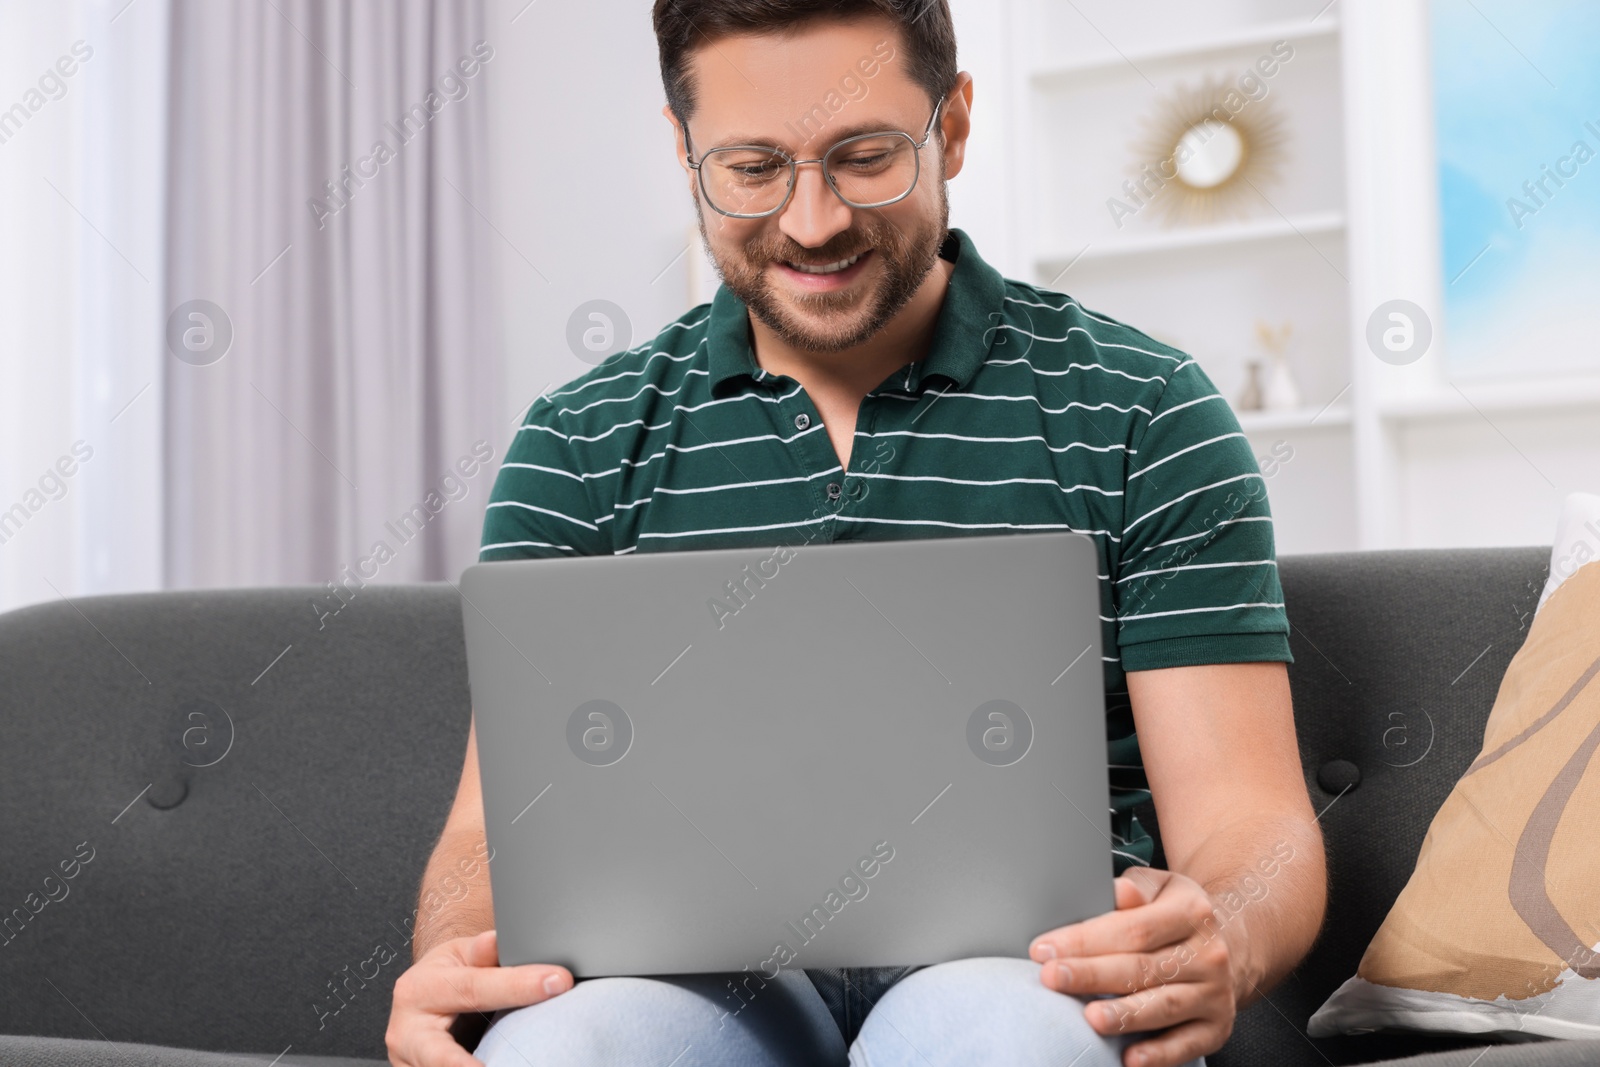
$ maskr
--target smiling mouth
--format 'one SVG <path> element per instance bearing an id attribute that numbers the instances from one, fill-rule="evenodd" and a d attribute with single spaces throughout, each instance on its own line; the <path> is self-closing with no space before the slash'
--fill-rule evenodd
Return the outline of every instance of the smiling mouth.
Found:
<path id="1" fill-rule="evenodd" d="M 836 274 L 856 264 L 867 252 L 863 252 L 849 258 L 823 264 L 803 264 L 790 261 L 783 261 L 784 265 L 799 272 L 817 275 Z"/>

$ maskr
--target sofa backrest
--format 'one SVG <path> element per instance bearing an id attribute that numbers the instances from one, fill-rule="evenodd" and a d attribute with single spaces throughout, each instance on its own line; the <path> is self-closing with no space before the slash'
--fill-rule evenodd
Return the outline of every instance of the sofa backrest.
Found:
<path id="1" fill-rule="evenodd" d="M 0 1033 L 108 1039 L 218 1050 L 381 1057 L 392 980 L 408 964 L 418 878 L 445 819 L 462 764 L 469 712 L 459 596 L 446 584 L 365 588 L 334 615 L 320 587 L 144 594 L 41 604 L 0 616 L 0 986 Z M 1280 561 L 1296 661 L 1290 669 L 1302 761 L 1327 842 L 1333 890 L 1324 934 L 1306 962 L 1268 998 L 1241 1015 L 1229 1047 L 1207 1059 L 1213 1067 L 1347 1063 L 1474 1043 L 1373 1035 L 1315 1042 L 1304 1035 L 1305 1020 L 1347 976 L 1405 882 L 1430 819 L 1478 748 L 1501 675 L 1522 640 L 1546 572 L 1547 548 L 1308 555 Z M 1159 825 L 1149 808 L 1141 816 L 1159 840 Z"/>
<path id="2" fill-rule="evenodd" d="M 0 990 L 0 1032 L 226 1050 L 381 1057 L 392 981 L 410 961 L 409 939 L 419 876 L 445 819 L 462 766 L 470 711 L 458 594 L 443 584 L 358 590 L 344 607 L 315 587 L 96 597 L 37 605 L 0 616 Z"/>
<path id="3" fill-rule="evenodd" d="M 1263 1001 L 1242 1012 L 1227 1048 L 1206 1059 L 1210 1067 L 1265 1064 L 1322 1067 L 1477 1045 L 1481 1040 L 1374 1034 L 1314 1041 L 1305 1035 L 1306 1020 L 1343 981 L 1353 975 L 1363 952 L 1408 879 L 1430 821 L 1482 744 L 1484 727 L 1506 667 L 1524 638 L 1547 573 L 1547 548 L 1406 551 L 1293 556 L 1279 560 L 1291 636 L 1291 684 L 1303 769 L 1325 839 L 1331 887 L 1324 931 L 1307 960 Z"/>

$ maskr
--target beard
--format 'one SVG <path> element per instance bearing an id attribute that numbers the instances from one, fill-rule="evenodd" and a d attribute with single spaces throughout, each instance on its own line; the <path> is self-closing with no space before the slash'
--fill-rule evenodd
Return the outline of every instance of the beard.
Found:
<path id="1" fill-rule="evenodd" d="M 819 248 L 805 249 L 780 232 L 762 235 L 724 257 L 717 254 L 707 234 L 705 212 L 697 190 L 696 207 L 701 237 L 723 284 L 778 338 L 797 350 L 819 353 L 839 352 L 860 345 L 877 333 L 911 300 L 934 267 L 948 232 L 949 210 L 947 184 L 942 175 L 937 183 L 939 210 L 936 217 L 923 217 L 910 232 L 869 209 L 858 212 L 859 223 Z M 864 299 L 859 285 L 840 292 L 780 292 L 770 281 L 769 267 L 781 261 L 836 262 L 870 248 L 882 266 Z"/>

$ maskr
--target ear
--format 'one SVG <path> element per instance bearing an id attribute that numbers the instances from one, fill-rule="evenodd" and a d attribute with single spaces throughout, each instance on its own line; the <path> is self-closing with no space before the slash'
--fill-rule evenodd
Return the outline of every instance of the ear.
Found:
<path id="1" fill-rule="evenodd" d="M 695 184 L 695 175 L 688 165 L 688 153 L 684 128 L 672 111 L 670 105 L 663 105 L 662 112 L 673 128 L 675 140 L 675 149 L 678 160 L 687 177 L 692 192 Z"/>
<path id="2" fill-rule="evenodd" d="M 970 113 L 973 95 L 973 79 L 969 72 L 959 72 L 953 97 L 947 96 L 945 105 L 941 112 L 940 125 L 943 131 L 945 144 L 944 157 L 946 179 L 953 178 L 959 174 L 964 164 L 965 149 L 971 128 Z"/>

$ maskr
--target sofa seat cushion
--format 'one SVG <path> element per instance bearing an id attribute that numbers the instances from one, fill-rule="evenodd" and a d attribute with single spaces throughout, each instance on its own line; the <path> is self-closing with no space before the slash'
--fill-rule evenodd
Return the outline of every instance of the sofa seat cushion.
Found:
<path id="1" fill-rule="evenodd" d="M 122 1043 L 114 1044 L 108 1041 L 0 1035 L 0 1063 L 12 1067 L 263 1067 L 270 1064 L 274 1067 L 387 1067 L 387 1061 L 338 1057 L 296 1056 L 292 1052 L 251 1054 L 214 1052 L 154 1045 Z"/>

